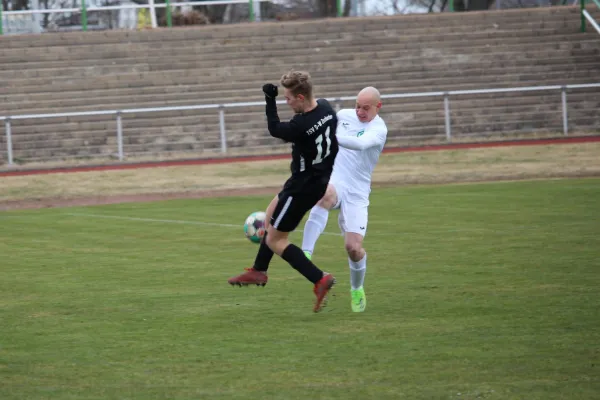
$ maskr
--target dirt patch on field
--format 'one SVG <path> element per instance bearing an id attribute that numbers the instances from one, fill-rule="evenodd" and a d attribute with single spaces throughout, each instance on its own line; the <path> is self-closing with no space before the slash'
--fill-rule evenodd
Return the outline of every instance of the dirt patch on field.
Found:
<path id="1" fill-rule="evenodd" d="M 161 167 L 154 168 L 17 176 L 0 178 L 0 210 L 28 208 L 61 207 L 163 200 L 183 198 L 198 198 L 236 195 L 241 196 L 275 194 L 289 174 L 289 160 L 272 160 L 208 165 Z M 600 143 L 571 144 L 486 148 L 387 154 L 382 156 L 373 176 L 373 186 L 412 184 L 433 184 L 528 179 L 600 176 Z"/>

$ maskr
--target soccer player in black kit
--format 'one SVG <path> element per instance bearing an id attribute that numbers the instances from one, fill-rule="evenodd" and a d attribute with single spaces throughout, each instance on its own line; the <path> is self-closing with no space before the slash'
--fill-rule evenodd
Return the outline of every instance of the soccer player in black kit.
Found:
<path id="1" fill-rule="evenodd" d="M 289 122 L 281 122 L 277 113 L 276 98 L 278 94 L 278 87 L 269 83 L 262 86 L 265 96 L 268 127 L 271 136 L 292 143 L 291 177 L 286 181 L 283 188 L 271 202 L 266 211 L 267 231 L 261 242 L 254 264 L 243 273 L 228 280 L 231 285 L 244 286 L 254 284 L 263 286 L 268 282 L 267 269 L 275 252 L 305 277 L 314 284 L 314 292 L 316 299 L 313 311 L 318 313 L 322 308 L 327 294 L 336 281 L 333 276 L 322 271 L 310 261 L 299 247 L 289 242 L 288 236 L 299 224 L 305 215 L 325 194 L 338 150 L 338 143 L 336 137 L 337 120 L 336 113 L 325 99 L 316 100 L 313 96 L 310 75 L 306 72 L 292 71 L 282 76 L 281 81 L 287 103 L 296 114 Z"/>

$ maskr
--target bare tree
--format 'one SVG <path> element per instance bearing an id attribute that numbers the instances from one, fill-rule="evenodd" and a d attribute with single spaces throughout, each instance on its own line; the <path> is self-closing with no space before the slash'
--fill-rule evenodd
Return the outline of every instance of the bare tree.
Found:
<path id="1" fill-rule="evenodd" d="M 404 14 L 414 12 L 443 12 L 448 10 L 450 0 L 379 0 L 374 7 L 370 9 L 370 14 L 375 15 L 383 15 Z M 488 10 L 494 4 L 495 0 L 454 0 L 454 11 Z M 506 1 L 538 1 L 536 0 L 503 0 Z"/>
<path id="2" fill-rule="evenodd" d="M 409 8 L 412 5 L 408 3 L 419 3 L 426 0 L 380 0 L 369 10 L 369 14 L 374 15 L 388 15 L 403 14 L 407 13 Z M 437 0 L 430 0 L 435 1 Z"/>
<path id="3" fill-rule="evenodd" d="M 466 11 L 481 10 L 485 10 L 489 9 L 492 4 L 494 4 L 494 0 L 454 0 L 454 11 Z"/>
<path id="4" fill-rule="evenodd" d="M 317 3 L 318 16 L 323 17 L 335 17 L 337 14 L 337 1 L 335 0 L 318 0 Z"/>
<path id="5" fill-rule="evenodd" d="M 292 13 L 299 17 L 321 18 L 330 17 L 335 17 L 338 15 L 337 4 L 337 0 L 281 0 L 276 3 L 280 6 L 280 12 Z M 352 5 L 352 0 L 342 0 L 342 16 L 350 16 Z M 357 0 L 361 2 L 365 0 Z"/>
<path id="6" fill-rule="evenodd" d="M 13 11 L 24 10 L 29 10 L 30 8 L 29 4 L 29 0 L 2 0 L 3 10 L 9 10 Z"/>
<path id="7" fill-rule="evenodd" d="M 109 29 L 119 28 L 119 17 L 120 11 L 116 10 L 103 10 L 98 13 L 99 22 L 105 27 Z M 119 5 L 122 2 L 119 0 L 100 0 L 98 6 L 103 7 Z"/>

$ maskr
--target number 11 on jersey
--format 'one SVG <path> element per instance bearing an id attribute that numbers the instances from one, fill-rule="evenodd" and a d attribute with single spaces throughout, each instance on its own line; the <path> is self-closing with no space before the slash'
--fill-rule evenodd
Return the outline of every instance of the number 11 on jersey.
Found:
<path id="1" fill-rule="evenodd" d="M 315 142 L 317 146 L 317 157 L 313 160 L 312 164 L 318 164 L 322 162 L 324 158 L 328 157 L 330 153 L 331 147 L 330 131 L 330 127 L 327 127 L 325 133 L 320 135 L 316 137 Z M 325 137 L 325 142 L 327 143 L 323 146 L 323 137 Z M 323 147 L 327 147 L 325 148 L 325 154 L 323 157 Z"/>

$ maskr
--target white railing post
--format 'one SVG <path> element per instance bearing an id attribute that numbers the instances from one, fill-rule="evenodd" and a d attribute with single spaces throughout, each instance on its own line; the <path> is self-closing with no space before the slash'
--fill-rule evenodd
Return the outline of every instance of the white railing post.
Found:
<path id="1" fill-rule="evenodd" d="M 41 26 L 41 15 L 38 13 L 32 15 L 33 23 L 33 33 L 37 34 L 42 33 Z M 31 4 L 33 9 L 36 10 L 40 9 L 39 0 L 32 0 Z"/>
<path id="2" fill-rule="evenodd" d="M 221 152 L 226 154 L 227 150 L 227 140 L 225 126 L 225 117 L 224 106 L 220 104 L 219 109 L 219 120 L 220 132 L 221 148 Z"/>
<path id="3" fill-rule="evenodd" d="M 563 132 L 566 137 L 568 134 L 568 120 L 567 105 L 567 101 L 566 88 L 564 85 L 561 90 L 562 106 L 563 128 Z"/>
<path id="4" fill-rule="evenodd" d="M 124 156 L 123 151 L 123 142 L 122 121 L 122 113 L 121 111 L 117 111 L 116 116 L 117 114 L 117 135 L 118 155 L 119 161 L 123 161 Z"/>
<path id="5" fill-rule="evenodd" d="M 7 148 L 7 155 L 8 165 L 13 165 L 13 153 L 12 144 L 11 125 L 10 118 L 6 118 L 5 121 L 6 144 Z"/>
<path id="6" fill-rule="evenodd" d="M 262 18 L 261 11 L 261 6 L 260 2 L 254 3 L 254 0 L 253 0 L 252 5 L 252 7 L 254 7 L 255 20 L 256 22 L 260 22 Z"/>
<path id="7" fill-rule="evenodd" d="M 158 26 L 157 22 L 155 5 L 154 0 L 149 0 L 149 8 L 151 20 L 152 28 L 157 28 Z"/>
<path id="8" fill-rule="evenodd" d="M 450 112 L 449 103 L 449 93 L 447 92 L 445 93 L 444 94 L 444 101 L 445 123 L 445 128 L 446 140 L 450 143 L 452 138 L 451 135 Z"/>

